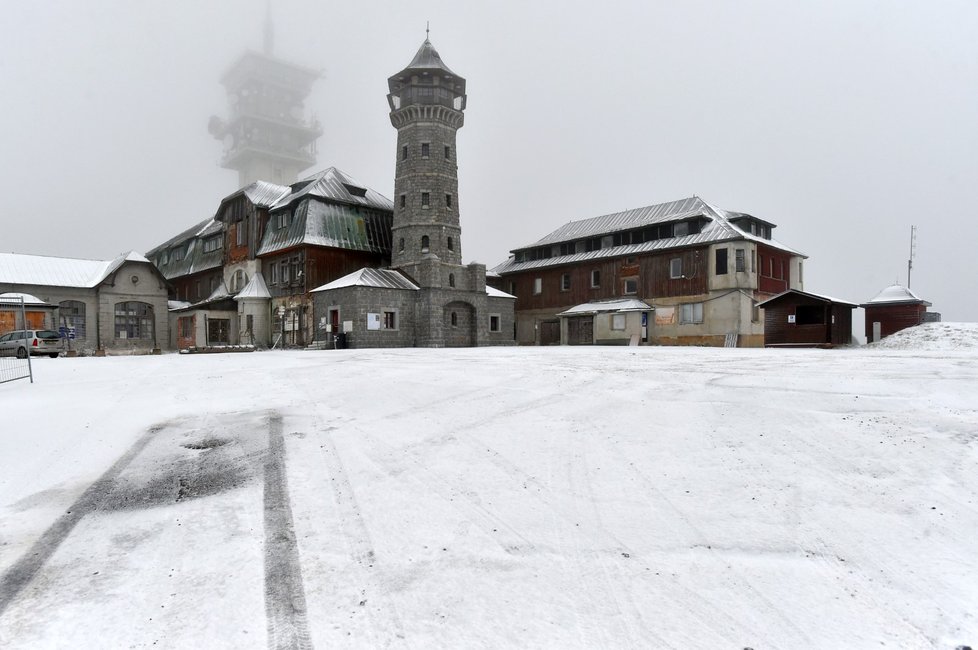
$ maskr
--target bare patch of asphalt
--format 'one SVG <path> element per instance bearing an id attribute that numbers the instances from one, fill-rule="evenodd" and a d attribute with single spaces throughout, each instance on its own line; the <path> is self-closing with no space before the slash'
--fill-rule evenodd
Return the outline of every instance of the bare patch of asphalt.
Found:
<path id="1" fill-rule="evenodd" d="M 215 453 L 234 446 L 231 440 L 212 437 L 180 446 L 199 452 L 188 458 L 178 458 L 159 467 L 155 475 L 137 484 L 121 475 L 159 433 L 168 427 L 168 423 L 152 426 L 58 518 L 34 543 L 22 557 L 0 576 L 0 617 L 31 582 L 84 516 L 95 511 L 125 510 L 170 505 L 192 498 L 204 497 L 238 487 L 252 480 L 263 464 L 264 476 L 264 585 L 269 649 L 313 648 L 307 622 L 306 604 L 285 466 L 285 448 L 281 415 L 273 412 L 267 416 L 268 438 L 267 449 L 258 454 Z"/>

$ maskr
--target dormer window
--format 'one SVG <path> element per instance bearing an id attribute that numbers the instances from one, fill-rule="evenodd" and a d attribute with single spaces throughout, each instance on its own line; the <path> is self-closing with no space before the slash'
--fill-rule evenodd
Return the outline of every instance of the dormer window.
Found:
<path id="1" fill-rule="evenodd" d="M 368 189 L 349 184 L 343 183 L 344 188 L 352 195 L 358 197 L 365 197 Z"/>

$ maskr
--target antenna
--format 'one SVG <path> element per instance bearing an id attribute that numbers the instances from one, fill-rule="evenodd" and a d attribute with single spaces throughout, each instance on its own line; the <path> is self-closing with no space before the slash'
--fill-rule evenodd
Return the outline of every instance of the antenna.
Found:
<path id="1" fill-rule="evenodd" d="M 911 273 L 913 266 L 913 261 L 916 251 L 916 225 L 911 225 L 910 249 L 910 253 L 908 261 L 908 275 L 907 288 L 909 289 L 911 285 Z"/>
<path id="2" fill-rule="evenodd" d="M 426 41 L 429 40 L 430 26 L 430 21 L 426 21 Z"/>

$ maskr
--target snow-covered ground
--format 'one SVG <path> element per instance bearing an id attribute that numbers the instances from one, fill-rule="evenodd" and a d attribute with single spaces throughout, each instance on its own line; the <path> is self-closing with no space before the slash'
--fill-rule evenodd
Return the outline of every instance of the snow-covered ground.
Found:
<path id="1" fill-rule="evenodd" d="M 930 351 L 909 344 L 823 351 L 612 347 L 300 352 L 35 360 L 36 383 L 0 384 L 0 648 L 286 647 L 529 648 L 951 648 L 978 640 L 978 346 Z"/>

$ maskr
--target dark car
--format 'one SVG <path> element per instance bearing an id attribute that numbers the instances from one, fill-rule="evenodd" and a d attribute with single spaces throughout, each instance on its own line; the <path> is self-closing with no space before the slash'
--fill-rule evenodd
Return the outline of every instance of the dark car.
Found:
<path id="1" fill-rule="evenodd" d="M 16 330 L 0 336 L 0 356 L 16 356 L 22 359 L 27 358 L 28 353 L 34 355 L 47 355 L 53 358 L 57 358 L 62 350 L 62 343 L 58 332 L 51 330 Z"/>

